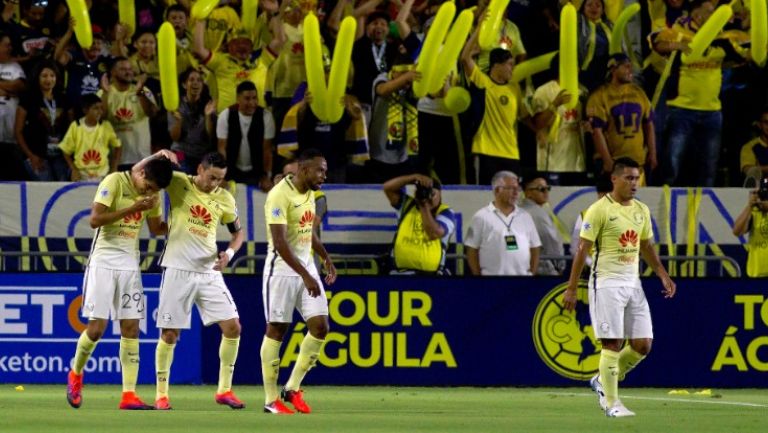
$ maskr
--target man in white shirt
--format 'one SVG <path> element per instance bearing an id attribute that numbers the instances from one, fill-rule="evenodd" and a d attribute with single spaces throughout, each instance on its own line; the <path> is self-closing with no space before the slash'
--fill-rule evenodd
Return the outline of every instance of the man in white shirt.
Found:
<path id="1" fill-rule="evenodd" d="M 473 217 L 465 239 L 467 261 L 472 275 L 506 275 L 510 276 L 523 275 L 532 276 L 537 272 L 541 243 L 539 236 L 530 214 L 516 205 L 520 187 L 518 177 L 515 173 L 508 171 L 500 171 L 495 174 L 491 181 L 495 198 L 489 205 L 478 210 Z"/>
<path id="2" fill-rule="evenodd" d="M 273 146 L 272 141 L 275 135 L 275 124 L 271 112 L 258 107 L 258 96 L 255 84 L 250 81 L 244 81 L 237 86 L 237 104 L 225 109 L 220 113 L 217 121 L 216 134 L 218 138 L 218 150 L 227 160 L 228 177 L 236 182 L 254 185 L 258 184 L 263 191 L 268 191 L 272 185 L 272 158 Z"/>

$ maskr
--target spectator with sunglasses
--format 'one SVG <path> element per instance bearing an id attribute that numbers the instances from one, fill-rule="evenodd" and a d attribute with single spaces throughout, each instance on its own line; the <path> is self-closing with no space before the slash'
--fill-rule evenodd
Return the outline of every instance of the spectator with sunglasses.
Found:
<path id="1" fill-rule="evenodd" d="M 561 233 L 562 225 L 553 213 L 549 204 L 549 193 L 551 189 L 544 177 L 540 175 L 535 175 L 523 182 L 525 198 L 519 206 L 531 215 L 541 242 L 541 254 L 547 256 L 564 255 L 563 237 Z M 535 275 L 561 275 L 566 265 L 565 260 L 541 259 Z"/>

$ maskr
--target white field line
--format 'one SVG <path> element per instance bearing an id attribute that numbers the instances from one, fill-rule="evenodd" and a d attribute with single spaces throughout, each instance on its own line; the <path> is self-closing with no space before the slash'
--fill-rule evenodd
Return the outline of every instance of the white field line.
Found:
<path id="1" fill-rule="evenodd" d="M 733 406 L 753 407 L 762 408 L 768 408 L 768 404 L 751 403 L 747 402 L 723 401 L 719 401 L 715 400 L 710 397 L 702 397 L 702 399 L 678 398 L 656 397 L 633 396 L 621 394 L 620 396 L 622 400 L 626 399 L 669 402 L 678 402 L 702 404 L 724 405 Z M 544 392 L 542 391 L 537 393 L 543 394 L 580 397 L 595 397 L 594 393 L 579 393 L 557 392 Z"/>

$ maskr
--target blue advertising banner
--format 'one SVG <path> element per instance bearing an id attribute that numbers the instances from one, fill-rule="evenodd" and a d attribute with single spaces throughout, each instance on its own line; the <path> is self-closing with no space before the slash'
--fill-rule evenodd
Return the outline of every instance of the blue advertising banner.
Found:
<path id="1" fill-rule="evenodd" d="M 600 348 L 591 331 L 585 287 L 575 314 L 562 311 L 563 278 L 474 278 L 344 277 L 328 288 L 331 331 L 318 366 L 308 374 L 306 384 L 541 386 L 573 385 L 590 378 L 597 371 Z M 628 386 L 768 387 L 768 284 L 767 280 L 677 279 L 678 296 L 664 300 L 658 278 L 642 279 L 654 322 L 653 351 L 625 381 Z M 228 283 L 240 311 L 244 331 L 234 380 L 239 383 L 261 383 L 259 349 L 264 330 L 260 279 L 256 277 L 228 277 Z M 205 330 L 203 345 L 203 382 L 216 383 L 219 330 Z M 282 345 L 281 380 L 283 384 L 297 356 L 305 327 L 296 322 Z"/>
<path id="2" fill-rule="evenodd" d="M 65 383 L 75 350 L 77 340 L 86 323 L 80 316 L 83 276 L 76 274 L 0 274 L 0 383 Z M 160 275 L 144 275 L 143 280 L 147 318 L 140 322 L 140 350 L 141 366 L 139 372 L 139 383 L 155 383 L 154 355 L 158 334 L 156 320 Z M 120 331 L 118 322 L 113 322 L 108 328 L 85 367 L 87 383 L 121 383 L 119 352 Z M 175 383 L 201 383 L 200 353 L 201 349 L 200 322 L 195 312 L 191 330 L 183 332 L 175 353 L 176 361 L 173 367 L 173 379 Z"/>

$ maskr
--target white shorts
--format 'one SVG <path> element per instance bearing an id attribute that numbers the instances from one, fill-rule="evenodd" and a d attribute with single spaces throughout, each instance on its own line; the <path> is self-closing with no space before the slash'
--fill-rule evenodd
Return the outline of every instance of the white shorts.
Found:
<path id="1" fill-rule="evenodd" d="M 225 284 L 221 273 L 200 273 L 170 268 L 166 268 L 163 272 L 159 292 L 159 303 L 157 319 L 157 327 L 165 329 L 189 329 L 191 325 L 192 304 L 196 304 L 204 326 L 239 317 L 236 306 L 228 289 Z"/>
<path id="2" fill-rule="evenodd" d="M 319 276 L 314 276 L 322 293 L 317 297 L 311 297 L 300 276 L 268 276 L 263 279 L 263 301 L 265 318 L 268 323 L 292 323 L 294 307 L 300 313 L 304 321 L 316 316 L 328 315 L 328 303 L 324 288 Z"/>
<path id="3" fill-rule="evenodd" d="M 86 268 L 83 284 L 83 290 L 82 317 L 90 319 L 120 320 L 127 319 L 144 319 L 146 304 L 143 292 L 143 288 L 139 271 L 115 270 L 90 266 Z"/>
<path id="4" fill-rule="evenodd" d="M 591 287 L 588 289 L 590 313 L 591 320 L 596 339 L 630 339 L 653 338 L 652 325 L 649 305 L 641 285 L 639 283 L 635 286 L 605 287 L 595 289 Z"/>

